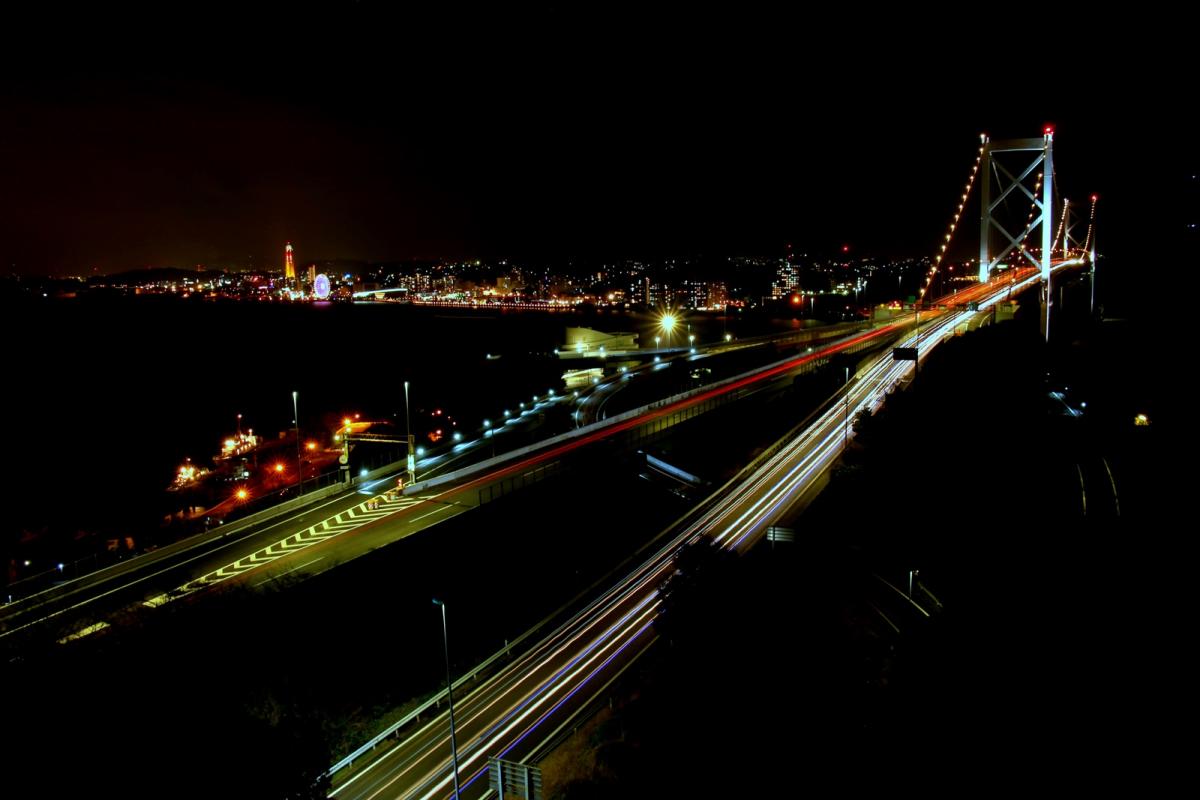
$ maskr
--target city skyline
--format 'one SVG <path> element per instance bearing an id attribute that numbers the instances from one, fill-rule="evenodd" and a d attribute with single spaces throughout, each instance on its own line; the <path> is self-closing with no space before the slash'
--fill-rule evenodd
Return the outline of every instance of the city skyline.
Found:
<path id="1" fill-rule="evenodd" d="M 1130 145 L 1142 133 L 1173 145 L 1186 137 L 1175 98 L 1181 79 L 1167 47 L 1160 63 L 1093 65 L 1058 90 L 1031 91 L 1026 80 L 995 79 L 996 102 L 978 105 L 971 70 L 910 53 L 921 45 L 866 32 L 856 39 L 854 72 L 829 68 L 842 42 L 797 47 L 787 32 L 734 19 L 728 32 L 714 18 L 639 18 L 641 27 L 538 8 L 558 37 L 539 36 L 521 27 L 524 18 L 451 21 L 432 12 L 414 17 L 370 4 L 324 6 L 323 18 L 248 16 L 218 39 L 235 48 L 236 60 L 204 51 L 211 22 L 190 21 L 172 45 L 118 33 L 108 42 L 63 39 L 51 63 L 30 62 L 19 49 L 0 84 L 0 104 L 11 123 L 0 130 L 7 190 L 0 202 L 0 269 L 7 274 L 104 274 L 142 266 L 275 265 L 279 241 L 303 242 L 304 260 L 351 259 L 369 262 L 507 257 L 548 263 L 678 255 L 774 255 L 787 247 L 830 253 L 845 245 L 878 258 L 933 254 L 982 132 L 997 138 L 1038 135 L 1046 123 L 1058 129 L 1057 157 L 1075 182 L 1056 188 L 1063 197 L 1102 195 L 1104 212 L 1130 220 L 1129 230 L 1111 228 L 1101 248 L 1120 249 L 1142 237 L 1136 229 L 1171 227 L 1157 200 L 1187 173 L 1188 164 L 1160 164 L 1161 154 L 1178 148 Z M 270 59 L 256 41 L 277 21 L 297 56 Z M 1122 71 L 1143 83 L 1135 90 L 1104 88 L 1103 78 Z M 634 44 L 618 58 L 606 43 L 606 34 L 631 34 Z M 203 56 L 167 59 L 174 47 Z M 387 38 L 388 30 L 405 30 L 402 46 Z M 35 18 L 29 32 L 48 32 Z"/>

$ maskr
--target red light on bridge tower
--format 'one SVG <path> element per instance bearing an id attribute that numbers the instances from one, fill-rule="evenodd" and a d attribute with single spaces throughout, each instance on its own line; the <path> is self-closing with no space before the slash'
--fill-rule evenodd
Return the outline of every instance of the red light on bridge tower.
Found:
<path id="1" fill-rule="evenodd" d="M 1053 125 L 1046 125 L 1044 128 L 1044 136 L 1052 136 L 1054 132 L 1054 128 Z"/>

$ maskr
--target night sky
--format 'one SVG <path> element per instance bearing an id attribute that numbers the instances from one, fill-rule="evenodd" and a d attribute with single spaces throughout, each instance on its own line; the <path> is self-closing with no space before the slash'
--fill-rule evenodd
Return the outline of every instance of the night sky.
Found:
<path id="1" fill-rule="evenodd" d="M 1003 47 L 1003 63 L 988 70 L 980 54 L 998 51 L 999 30 L 979 33 L 982 20 L 958 19 L 961 33 L 936 33 L 932 21 L 893 14 L 864 27 L 858 12 L 811 17 L 741 13 L 732 17 L 546 4 L 517 13 L 401 12 L 376 3 L 325 3 L 305 8 L 186 3 L 167 12 L 155 6 L 81 11 L 61 7 L 16 15 L 0 59 L 0 262 L 7 274 L 86 274 L 150 265 L 278 266 L 284 240 L 295 242 L 299 260 L 506 257 L 558 263 L 610 258 L 749 253 L 780 256 L 787 241 L 799 252 L 830 254 L 846 242 L 863 255 L 929 255 L 937 249 L 983 130 L 995 137 L 1036 136 L 1046 122 L 1054 124 L 1060 190 L 1071 198 L 1102 194 L 1102 251 L 1168 246 L 1169 193 L 1196 163 L 1184 121 L 1194 98 L 1194 76 L 1170 20 L 1057 18 L 1044 70 L 1030 48 Z"/>

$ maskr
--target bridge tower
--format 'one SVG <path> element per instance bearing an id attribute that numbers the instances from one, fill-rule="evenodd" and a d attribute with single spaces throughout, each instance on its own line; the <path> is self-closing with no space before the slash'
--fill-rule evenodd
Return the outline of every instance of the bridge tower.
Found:
<path id="1" fill-rule="evenodd" d="M 979 281 L 986 281 L 992 269 L 1015 250 L 1041 270 L 1043 280 L 1049 280 L 1051 252 L 1053 248 L 1052 213 L 1053 166 L 1052 153 L 1053 131 L 1048 127 L 1042 138 L 990 141 L 985 134 L 982 138 L 984 149 L 981 194 L 981 224 L 979 270 Z M 1014 235 L 1005 228 L 1003 214 L 996 213 L 1016 191 L 1025 196 L 1033 205 L 1036 213 L 1032 213 L 1024 227 Z M 996 157 L 999 153 L 1034 153 L 1031 163 L 1012 171 Z M 1023 245 L 1032 232 L 1041 225 L 1041 262 L 1031 256 Z M 1009 243 L 994 257 L 990 256 L 989 240 L 994 227 Z M 1040 165 L 1042 174 L 1040 198 L 1026 185 Z M 995 176 L 997 193 L 993 198 L 993 172 Z"/>
<path id="2" fill-rule="evenodd" d="M 1054 176 L 1052 151 L 1053 129 L 1047 126 L 1042 138 L 989 141 L 986 135 L 981 136 L 984 149 L 981 194 L 981 223 L 979 269 L 979 280 L 986 283 L 992 269 L 1015 250 L 1020 257 L 1040 269 L 1044 292 L 1042 328 L 1048 339 L 1051 300 L 1050 283 L 1051 258 L 1054 245 L 1053 216 L 1053 194 Z M 1014 235 L 1005 227 L 1002 206 L 1007 207 L 1007 199 L 1018 192 L 1031 202 L 1033 208 L 1023 228 Z M 1041 244 L 1040 261 L 1032 256 L 1025 245 L 1033 230 L 1041 226 Z M 999 232 L 1008 242 L 995 257 L 990 256 L 989 239 L 993 228 Z M 1036 177 L 1033 191 L 1026 185 L 1041 166 L 1041 198 L 1036 195 Z M 1032 160 L 1023 166 L 1025 160 L 1018 157 L 1015 165 L 1011 156 L 998 160 L 998 154 L 1033 153 Z M 992 190 L 993 172 L 998 192 L 994 198 Z"/>

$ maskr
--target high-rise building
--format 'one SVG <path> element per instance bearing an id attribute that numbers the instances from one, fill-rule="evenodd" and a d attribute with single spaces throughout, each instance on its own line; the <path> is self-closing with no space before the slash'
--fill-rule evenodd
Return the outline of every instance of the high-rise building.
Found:
<path id="1" fill-rule="evenodd" d="M 707 301 L 707 307 L 710 309 L 724 311 L 728 302 L 728 291 L 725 282 L 712 282 L 708 284 Z"/>
<path id="2" fill-rule="evenodd" d="M 787 246 L 785 259 L 778 265 L 775 279 L 772 284 L 772 297 L 777 298 L 791 295 L 799 289 L 799 274 L 793 263 L 792 248 L 790 242 Z"/>
<path id="3" fill-rule="evenodd" d="M 785 260 L 779 264 L 775 280 L 772 286 L 772 296 L 778 298 L 790 295 L 799 289 L 799 278 L 797 270 L 790 262 Z"/>

